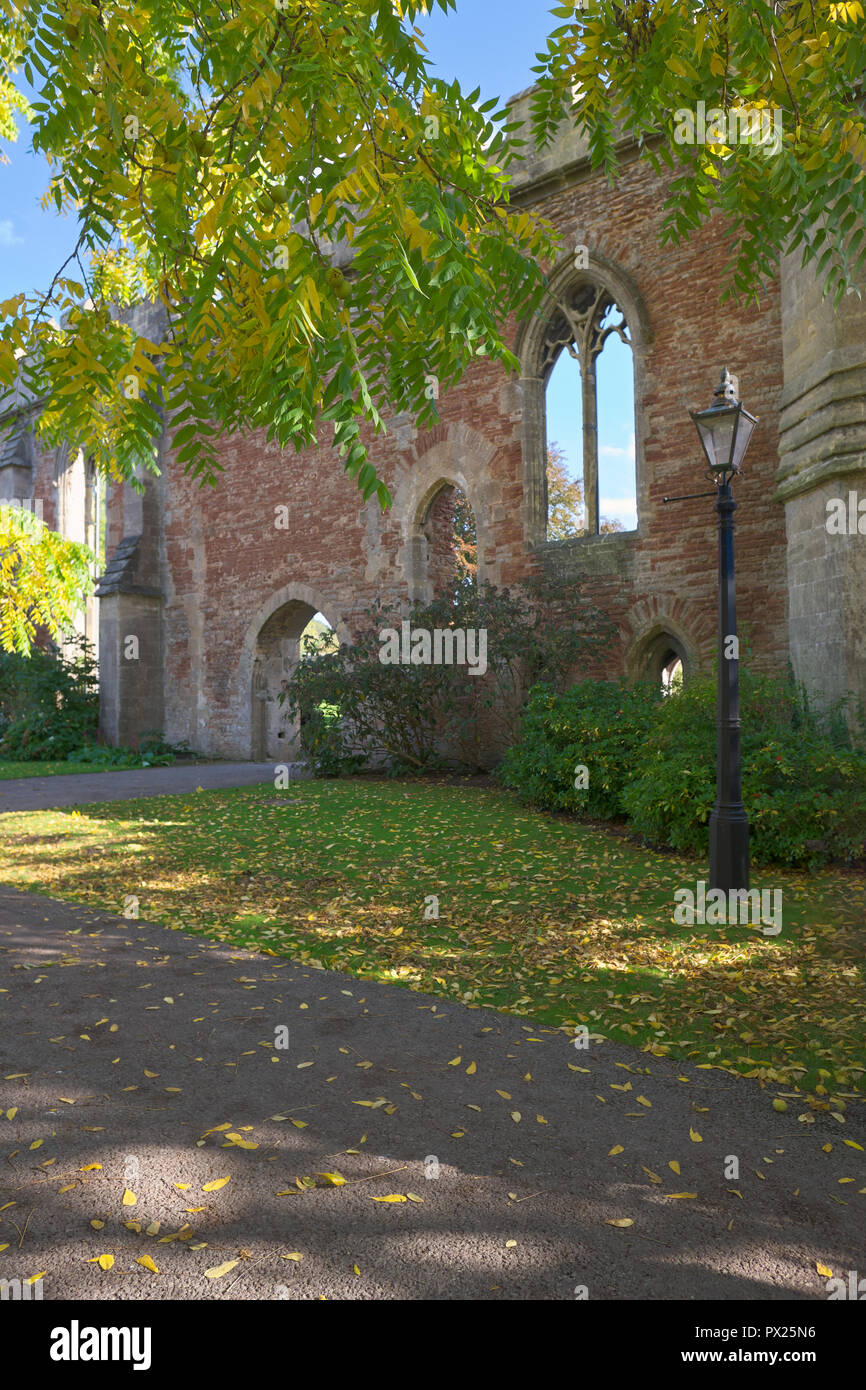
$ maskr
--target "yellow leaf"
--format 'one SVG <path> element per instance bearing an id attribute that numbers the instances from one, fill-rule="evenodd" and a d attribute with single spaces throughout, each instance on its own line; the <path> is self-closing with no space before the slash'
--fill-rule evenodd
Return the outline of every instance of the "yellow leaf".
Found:
<path id="1" fill-rule="evenodd" d="M 109 1271 L 113 1266 L 115 1257 L 111 1254 L 102 1254 L 86 1261 L 92 1263 L 98 1263 L 100 1267 L 103 1271 Z"/>
<path id="2" fill-rule="evenodd" d="M 643 1106 L 651 1108 L 651 1103 L 645 1096 L 640 1095 L 636 1097 L 637 1102 L 643 1105 Z"/>
<path id="3" fill-rule="evenodd" d="M 232 1141 L 236 1147 L 240 1147 L 243 1149 L 256 1149 L 259 1147 L 257 1143 L 245 1140 L 240 1134 L 234 1132 L 226 1133 L 226 1139 Z"/>
<path id="4" fill-rule="evenodd" d="M 158 1234 L 161 1224 L 160 1220 L 155 1220 L 145 1228 L 146 1234 L 150 1235 L 154 1235 Z"/>
<path id="5" fill-rule="evenodd" d="M 536 1119 L 539 1124 L 547 1125 L 548 1123 L 545 1117 L 541 1115 L 536 1115 Z"/>
<path id="6" fill-rule="evenodd" d="M 90 1223 L 93 1228 L 97 1230 L 102 1229 L 105 1225 L 104 1221 L 97 1219 L 93 1219 Z"/>
<path id="7" fill-rule="evenodd" d="M 11 1109 L 7 1110 L 6 1115 L 9 1120 L 14 1119 L 18 1112 L 18 1106 L 10 1108 Z"/>
<path id="8" fill-rule="evenodd" d="M 690 1127 L 689 1133 L 690 1135 L 690 1139 L 694 1142 L 702 1142 L 702 1136 L 696 1131 Z"/>
<path id="9" fill-rule="evenodd" d="M 512 1118 L 515 1123 L 520 1122 L 521 1118 L 521 1112 L 515 1110 L 515 1111 L 510 1112 Z"/>
<path id="10" fill-rule="evenodd" d="M 680 1174 L 680 1166 L 677 1160 L 671 1160 L 668 1165 L 673 1172 L 678 1175 Z"/>
<path id="11" fill-rule="evenodd" d="M 608 1156 L 614 1156 L 624 1152 L 624 1147 L 621 1145 L 617 1145 L 611 1149 Z"/>
<path id="12" fill-rule="evenodd" d="M 353 1267 L 354 1269 L 354 1273 L 359 1276 L 361 1272 L 356 1263 Z"/>
<path id="13" fill-rule="evenodd" d="M 303 1254 L 299 1252 L 293 1252 L 279 1256 L 286 1260 L 299 1261 L 304 1258 Z"/>
<path id="14" fill-rule="evenodd" d="M 141 1233 L 141 1223 L 137 1221 L 128 1221 L 124 1223 L 125 1228 L 133 1231 L 137 1233 Z"/>
<path id="15" fill-rule="evenodd" d="M 506 1248 L 513 1248 L 517 1246 L 517 1240 L 512 1239 L 505 1242 Z"/>
<path id="16" fill-rule="evenodd" d="M 616 1227 L 624 1228 L 632 1226 L 634 1223 L 632 1219 L 626 1218 L 616 1219 L 609 1220 L 605 1223 Z"/>
<path id="17" fill-rule="evenodd" d="M 829 1278 L 833 1277 L 833 1271 L 829 1268 L 819 1262 L 816 1262 L 816 1269 L 819 1274 L 825 1277 Z"/>
<path id="18" fill-rule="evenodd" d="M 41 1146 L 44 1141 L 41 1139 L 37 1139 L 32 1142 L 29 1147 L 31 1151 L 37 1149 Z"/>
<path id="19" fill-rule="evenodd" d="M 219 1190 L 227 1184 L 230 1180 L 230 1176 L 213 1180 L 203 1185 L 201 1190 L 204 1192 L 213 1192 Z"/>
<path id="20" fill-rule="evenodd" d="M 183 1191 L 188 1190 L 191 1184 L 187 1183 L 175 1183 L 173 1184 L 178 1190 Z"/>
<path id="21" fill-rule="evenodd" d="M 383 1196 L 375 1196 L 371 1198 L 371 1200 L 388 1203 L 401 1203 L 406 1201 L 407 1199 L 404 1195 L 391 1193 Z"/>
<path id="22" fill-rule="evenodd" d="M 136 1259 L 136 1262 L 154 1274 L 159 1274 L 160 1272 L 152 1259 L 149 1255 L 145 1255 Z"/>
<path id="23" fill-rule="evenodd" d="M 462 1059 L 459 1055 L 452 1060 L 447 1064 L 450 1066 L 454 1066 L 459 1065 Z"/>
<path id="24" fill-rule="evenodd" d="M 682 1192 L 683 1193 L 666 1194 L 662 1194 L 666 1197 L 672 1199 L 683 1199 L 681 1198 L 692 1199 L 697 1198 L 698 1194 L 694 1193 Z"/>
<path id="25" fill-rule="evenodd" d="M 502 1090 L 497 1090 L 497 1094 L 501 1097 L 507 1100 L 511 1100 L 512 1098 L 510 1094 Z"/>
<path id="26" fill-rule="evenodd" d="M 44 1277 L 46 1271 L 43 1271 L 27 1278 L 22 1282 L 31 1286 L 35 1284 Z"/>
<path id="27" fill-rule="evenodd" d="M 126 1189 L 123 1194 L 122 1202 L 124 1206 L 131 1206 L 137 1204 L 137 1197 L 131 1190 Z"/>
<path id="28" fill-rule="evenodd" d="M 423 1203 L 425 1199 L 416 1194 L 412 1193 L 406 1193 L 407 1200 L 417 1203 Z"/>
<path id="29" fill-rule="evenodd" d="M 149 1078 L 153 1079 L 158 1078 L 160 1074 L 144 1069 L 144 1075 Z"/>
<path id="30" fill-rule="evenodd" d="M 339 1186 L 345 1184 L 346 1180 L 339 1172 L 322 1172 L 315 1175 L 324 1180 L 324 1185 L 329 1186 Z"/>
<path id="31" fill-rule="evenodd" d="M 663 1180 L 661 1176 L 658 1175 L 651 1170 L 642 1165 L 643 1170 L 648 1176 L 653 1184 L 661 1184 Z"/>
<path id="32" fill-rule="evenodd" d="M 863 1151 L 863 1146 L 856 1142 L 848 1139 L 842 1140 L 845 1145 L 861 1151 Z"/>
<path id="33" fill-rule="evenodd" d="M 222 1277 L 236 1267 L 240 1260 L 229 1260 L 218 1266 L 210 1268 L 204 1272 L 204 1277 L 211 1279 L 216 1279 Z"/>
<path id="34" fill-rule="evenodd" d="M 472 1075 L 476 1073 L 476 1064 L 473 1060 L 466 1069 L 466 1074 Z"/>

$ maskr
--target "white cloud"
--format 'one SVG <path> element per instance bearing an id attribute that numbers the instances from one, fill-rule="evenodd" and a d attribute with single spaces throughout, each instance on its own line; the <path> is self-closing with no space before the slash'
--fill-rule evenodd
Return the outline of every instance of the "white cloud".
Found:
<path id="1" fill-rule="evenodd" d="M 599 509 L 601 517 L 618 518 L 627 528 L 634 529 L 637 525 L 637 516 L 635 504 L 632 499 L 620 497 L 600 497 L 599 502 Z"/>
<path id="2" fill-rule="evenodd" d="M 14 236 L 13 224 L 10 219 L 0 220 L 0 246 L 9 247 L 23 243 L 25 238 Z"/>
<path id="3" fill-rule="evenodd" d="M 618 458 L 625 459 L 633 463 L 635 460 L 635 435 L 631 434 L 629 440 L 629 444 L 625 447 L 621 447 L 610 445 L 602 445 L 599 450 L 599 455 L 609 458 Z"/>

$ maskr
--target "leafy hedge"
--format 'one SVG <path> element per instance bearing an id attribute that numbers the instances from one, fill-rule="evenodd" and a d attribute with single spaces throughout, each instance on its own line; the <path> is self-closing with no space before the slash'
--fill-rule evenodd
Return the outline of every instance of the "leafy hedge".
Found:
<path id="1" fill-rule="evenodd" d="M 78 638 L 70 656 L 37 649 L 26 657 L 10 652 L 0 652 L 0 756 L 17 760 L 64 760 L 75 750 L 96 737 L 99 707 L 97 676 L 92 647 L 82 638 Z"/>
<path id="2" fill-rule="evenodd" d="M 520 741 L 505 755 L 500 778 L 530 804 L 602 819 L 626 819 L 635 832 L 658 844 L 701 854 L 708 853 L 708 821 L 715 799 L 715 678 L 692 680 L 683 690 L 664 698 L 656 687 L 587 681 L 560 696 L 545 686 L 534 689 L 524 718 Z M 743 796 L 749 818 L 751 855 L 755 861 L 813 866 L 833 860 L 850 860 L 866 853 L 866 745 L 850 735 L 840 706 L 822 715 L 811 707 L 802 689 L 779 677 L 754 676 L 741 669 Z M 575 768 L 583 763 L 589 771 L 588 788 L 574 788 Z"/>

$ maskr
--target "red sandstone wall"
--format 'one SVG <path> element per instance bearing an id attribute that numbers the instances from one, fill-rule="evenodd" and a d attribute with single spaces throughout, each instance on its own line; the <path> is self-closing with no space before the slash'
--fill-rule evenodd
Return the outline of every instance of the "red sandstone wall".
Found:
<path id="1" fill-rule="evenodd" d="M 258 433 L 229 440 L 222 453 L 225 471 L 216 489 L 202 489 L 167 461 L 165 501 L 166 732 L 212 752 L 249 755 L 250 635 L 277 593 L 298 585 L 335 625 L 350 633 L 362 609 L 379 594 L 407 597 L 416 507 L 439 475 L 464 486 L 479 523 L 479 573 L 500 582 L 512 582 L 538 563 L 527 552 L 524 533 L 520 385 L 495 365 L 480 360 L 440 403 L 441 424 L 421 437 L 402 419 L 387 437 L 367 437 L 372 459 L 395 496 L 395 508 L 383 518 L 375 501 L 365 504 L 331 449 L 281 452 Z M 744 401 L 760 420 L 736 494 L 738 501 L 736 550 L 741 633 L 747 629 L 758 666 L 781 668 L 787 659 L 784 513 L 772 499 L 777 461 L 777 406 L 781 383 L 780 314 L 775 285 L 758 306 L 719 307 L 718 289 L 727 255 L 722 225 L 703 230 L 685 249 L 659 248 L 662 213 L 660 186 L 651 170 L 632 163 L 612 190 L 595 174 L 539 205 L 572 244 L 581 243 L 628 271 L 644 299 L 653 331 L 643 396 L 645 447 L 638 464 L 647 483 L 639 533 L 625 542 L 632 580 L 613 574 L 588 580 L 587 593 L 621 623 L 624 644 L 604 664 L 610 673 L 622 670 L 627 645 L 660 607 L 682 623 L 706 658 L 714 645 L 716 592 L 715 517 L 711 499 L 662 507 L 661 495 L 708 489 L 699 460 L 699 446 L 687 409 L 708 405 L 722 365 L 739 374 Z M 121 537 L 117 497 L 111 504 L 110 549 Z M 289 506 L 289 530 L 274 527 L 275 508 Z"/>

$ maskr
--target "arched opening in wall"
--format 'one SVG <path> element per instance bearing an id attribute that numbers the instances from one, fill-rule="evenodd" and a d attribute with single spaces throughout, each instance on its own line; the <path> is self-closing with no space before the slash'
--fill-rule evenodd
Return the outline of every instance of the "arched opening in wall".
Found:
<path id="1" fill-rule="evenodd" d="M 661 674 L 661 683 L 664 694 L 668 695 L 683 688 L 684 670 L 681 658 L 674 651 L 669 651 L 664 659 L 665 663 L 662 667 Z"/>
<path id="2" fill-rule="evenodd" d="M 422 534 L 426 543 L 426 593 L 431 598 L 450 598 L 455 605 L 477 586 L 478 547 L 475 514 L 464 491 L 456 484 L 444 483 L 432 499 L 422 526 Z"/>
<path id="3" fill-rule="evenodd" d="M 263 625 L 258 634 L 253 663 L 251 702 L 251 757 L 256 761 L 293 762 L 301 759 L 300 722 L 290 719 L 286 705 L 280 698 L 301 657 L 336 650 L 339 644 L 336 632 L 329 618 L 302 600 L 291 600 L 276 610 Z"/>
<path id="4" fill-rule="evenodd" d="M 637 529 L 635 441 L 635 384 L 632 346 L 626 317 L 608 290 L 593 281 L 579 282 L 560 298 L 559 311 L 545 336 L 541 373 L 545 384 L 547 515 L 547 540 L 554 541 L 571 537 Z"/>
<path id="5" fill-rule="evenodd" d="M 658 684 L 667 696 L 681 689 L 688 679 L 692 666 L 692 659 L 683 641 L 666 629 L 658 628 L 647 634 L 637 648 L 634 656 L 629 664 L 631 673 L 635 677 Z"/>

